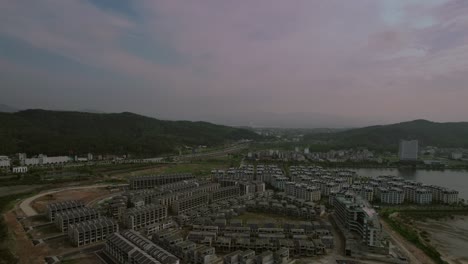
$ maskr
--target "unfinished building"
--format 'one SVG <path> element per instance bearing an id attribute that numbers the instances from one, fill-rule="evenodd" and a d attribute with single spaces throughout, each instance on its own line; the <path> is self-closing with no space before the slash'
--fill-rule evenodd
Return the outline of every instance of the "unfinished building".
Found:
<path id="1" fill-rule="evenodd" d="M 154 188 L 158 186 L 186 180 L 190 180 L 196 178 L 191 174 L 167 174 L 163 175 L 158 175 L 136 176 L 129 179 L 129 187 L 131 190 L 148 189 Z"/>
<path id="2" fill-rule="evenodd" d="M 238 184 L 233 186 L 229 186 L 221 188 L 217 190 L 212 191 L 210 194 L 210 199 L 211 203 L 213 203 L 234 198 L 239 197 L 240 193 L 240 189 Z"/>
<path id="3" fill-rule="evenodd" d="M 55 215 L 55 224 L 58 229 L 62 232 L 67 232 L 69 225 L 72 224 L 82 222 L 99 218 L 100 215 L 97 209 L 82 207 L 84 208 L 81 208 L 70 210 L 60 212 Z"/>
<path id="4" fill-rule="evenodd" d="M 336 222 L 347 230 L 355 232 L 361 236 L 363 244 L 372 247 L 382 247 L 382 233 L 381 226 L 377 212 L 370 206 L 368 202 L 353 192 L 349 192 L 336 194 L 334 203 L 335 211 L 334 215 Z"/>
<path id="5" fill-rule="evenodd" d="M 161 247 L 155 244 L 138 233 L 132 230 L 127 230 L 120 233 L 112 234 L 107 241 L 104 252 L 117 263 L 125 264 L 132 263 L 148 263 L 179 264 L 180 260 L 175 256 Z"/>
<path id="6" fill-rule="evenodd" d="M 85 205 L 83 201 L 77 200 L 66 200 L 68 201 L 57 202 L 48 204 L 46 209 L 46 213 L 49 220 L 53 222 L 55 219 L 55 215 L 58 213 L 79 208 L 81 208 L 85 207 Z"/>
<path id="7" fill-rule="evenodd" d="M 167 218 L 167 207 L 160 205 L 154 204 L 145 205 L 140 207 L 132 208 L 127 210 L 122 217 L 124 225 L 129 229 L 138 229 L 143 228 L 149 225 L 154 224 L 163 220 Z"/>
<path id="8" fill-rule="evenodd" d="M 118 195 L 120 196 L 114 196 L 108 204 L 107 209 L 107 213 L 114 218 L 119 220 L 120 222 L 121 220 L 123 215 L 127 208 L 128 200 L 127 196 L 122 196 Z"/>
<path id="9" fill-rule="evenodd" d="M 76 247 L 83 246 L 106 240 L 109 235 L 119 230 L 119 227 L 116 221 L 106 217 L 95 219 L 77 223 L 69 225 L 68 230 L 68 237 L 71 243 Z"/>
<path id="10" fill-rule="evenodd" d="M 171 208 L 173 213 L 178 214 L 179 214 L 204 206 L 208 205 L 209 201 L 209 196 L 211 196 L 207 193 L 203 193 L 195 195 L 192 196 L 177 200 L 178 201 L 173 202 Z"/>

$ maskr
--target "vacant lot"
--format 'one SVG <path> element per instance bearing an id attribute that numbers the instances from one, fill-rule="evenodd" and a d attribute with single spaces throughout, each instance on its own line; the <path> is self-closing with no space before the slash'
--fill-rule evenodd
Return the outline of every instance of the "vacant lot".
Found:
<path id="1" fill-rule="evenodd" d="M 70 190 L 59 192 L 52 194 L 43 196 L 33 201 L 32 206 L 38 213 L 45 213 L 45 210 L 48 203 L 69 200 L 81 200 L 87 203 L 92 201 L 98 198 L 109 194 L 110 192 L 105 188 L 98 188 L 94 189 L 84 189 Z"/>

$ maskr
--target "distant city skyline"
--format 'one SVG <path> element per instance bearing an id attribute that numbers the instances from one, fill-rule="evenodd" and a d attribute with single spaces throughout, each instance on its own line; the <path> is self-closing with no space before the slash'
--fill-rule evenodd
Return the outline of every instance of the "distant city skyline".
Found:
<path id="1" fill-rule="evenodd" d="M 142 1 L 108 0 L 43 1 L 33 2 L 6 0 L 0 10 L 0 103 L 20 109 L 31 108 L 109 112 L 128 111 L 161 119 L 182 120 L 199 120 L 230 125 L 297 127 L 301 123 L 306 127 L 356 127 L 377 124 L 385 124 L 420 119 L 443 122 L 468 120 L 468 19 L 468 0 L 355 0 L 299 1 L 261 0 L 245 2 L 218 0 L 180 2 L 168 0 Z"/>

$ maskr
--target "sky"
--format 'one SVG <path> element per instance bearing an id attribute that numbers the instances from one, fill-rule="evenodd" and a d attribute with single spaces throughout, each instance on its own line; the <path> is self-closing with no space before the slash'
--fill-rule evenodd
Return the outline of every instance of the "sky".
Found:
<path id="1" fill-rule="evenodd" d="M 38 1 L 4 0 L 0 6 L 0 103 L 22 109 L 31 108 L 76 110 L 93 109 L 104 112 L 118 112 L 129 111 L 163 119 L 201 120 L 234 125 L 272 126 L 339 127 L 389 123 L 417 119 L 427 119 L 435 121 L 468 121 L 468 0 L 249 0 L 137 0 L 42 0 Z"/>

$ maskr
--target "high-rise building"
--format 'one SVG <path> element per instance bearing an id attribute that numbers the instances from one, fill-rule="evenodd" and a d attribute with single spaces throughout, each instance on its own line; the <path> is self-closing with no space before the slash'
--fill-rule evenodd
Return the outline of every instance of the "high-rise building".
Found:
<path id="1" fill-rule="evenodd" d="M 344 193 L 338 193 L 335 195 L 333 204 L 335 209 L 335 217 L 338 223 L 348 230 L 356 232 L 361 235 L 365 244 L 372 247 L 382 247 L 383 245 L 381 223 L 380 225 L 378 214 L 366 200 L 364 200 L 353 192 L 348 192 Z"/>
<path id="2" fill-rule="evenodd" d="M 418 159 L 418 140 L 400 140 L 399 149 L 399 159 L 403 161 L 413 161 Z"/>

